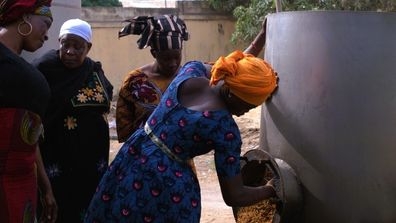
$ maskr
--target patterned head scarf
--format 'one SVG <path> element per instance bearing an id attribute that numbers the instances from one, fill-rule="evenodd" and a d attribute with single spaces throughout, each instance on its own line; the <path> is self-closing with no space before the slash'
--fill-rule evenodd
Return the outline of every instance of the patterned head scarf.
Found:
<path id="1" fill-rule="evenodd" d="M 277 85 L 277 77 L 271 66 L 262 59 L 249 54 L 245 54 L 241 51 L 235 51 L 226 57 L 220 57 L 212 67 L 210 85 L 216 85 L 220 80 L 224 80 L 225 85 L 229 87 L 231 93 L 235 95 L 246 102 L 257 106 L 262 104 L 271 94 L 275 89 Z"/>
<path id="2" fill-rule="evenodd" d="M 49 16 L 52 20 L 52 15 L 50 10 L 51 2 L 53 0 L 0 0 L 0 26 L 4 26 L 21 18 L 25 14 L 31 14 Z"/>
<path id="3" fill-rule="evenodd" d="M 130 34 L 137 35 L 141 35 L 140 39 L 137 42 L 139 50 L 145 48 L 149 46 L 153 49 L 160 50 L 177 49 L 181 49 L 183 41 L 187 41 L 189 38 L 189 34 L 186 30 L 187 28 L 183 20 L 178 17 L 174 15 L 161 15 L 156 17 L 142 16 L 135 17 L 129 20 L 124 20 L 130 23 L 122 28 L 118 35 L 119 38 Z"/>

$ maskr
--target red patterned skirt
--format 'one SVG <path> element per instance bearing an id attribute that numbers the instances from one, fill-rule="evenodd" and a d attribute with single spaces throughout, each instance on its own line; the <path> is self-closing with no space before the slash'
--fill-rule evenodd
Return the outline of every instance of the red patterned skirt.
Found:
<path id="1" fill-rule="evenodd" d="M 39 137 L 42 132 L 42 126 L 40 117 L 36 114 L 23 109 L 7 108 L 0 108 L 0 223 L 29 223 L 34 222 L 35 218 L 37 198 L 37 184 L 36 165 L 35 167 L 37 142 Z"/>

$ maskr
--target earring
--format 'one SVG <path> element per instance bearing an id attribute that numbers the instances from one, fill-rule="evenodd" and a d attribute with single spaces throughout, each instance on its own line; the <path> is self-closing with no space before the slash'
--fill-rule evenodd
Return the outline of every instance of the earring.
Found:
<path id="1" fill-rule="evenodd" d="M 27 36 L 31 34 L 33 29 L 32 24 L 24 20 L 22 22 L 18 24 L 17 30 L 19 34 L 23 36 Z M 20 26 L 24 24 L 27 24 L 29 26 L 30 30 L 26 33 L 24 33 L 22 32 L 20 27 L 22 27 Z"/>

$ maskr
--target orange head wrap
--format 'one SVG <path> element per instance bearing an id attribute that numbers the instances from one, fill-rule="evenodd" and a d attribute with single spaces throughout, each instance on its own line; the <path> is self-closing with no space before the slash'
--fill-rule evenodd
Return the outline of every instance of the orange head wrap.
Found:
<path id="1" fill-rule="evenodd" d="M 211 70 L 211 76 L 210 85 L 216 85 L 220 80 L 224 80 L 225 85 L 229 86 L 230 92 L 246 102 L 257 106 L 262 104 L 270 95 L 275 89 L 277 85 L 277 77 L 271 66 L 262 59 L 249 54 L 245 54 L 241 51 L 235 51 L 226 57 L 221 57 L 216 61 Z"/>
<path id="2" fill-rule="evenodd" d="M 25 14 L 31 13 L 32 14 L 48 16 L 52 19 L 52 15 L 49 8 L 51 5 L 52 0 L 0 0 L 0 26 L 6 25 L 19 19 Z"/>

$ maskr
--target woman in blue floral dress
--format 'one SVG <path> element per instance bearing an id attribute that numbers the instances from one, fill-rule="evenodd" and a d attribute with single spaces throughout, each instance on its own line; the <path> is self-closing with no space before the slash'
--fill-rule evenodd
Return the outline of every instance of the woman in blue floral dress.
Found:
<path id="1" fill-rule="evenodd" d="M 232 115 L 238 116 L 263 103 L 275 89 L 277 84 L 276 74 L 266 62 L 252 55 L 240 51 L 236 51 L 226 57 L 221 57 L 208 72 L 207 65 L 197 61 L 192 61 L 183 66 L 164 94 L 160 103 L 149 118 L 144 128 L 140 128 L 124 143 L 116 157 L 103 177 L 91 202 L 84 223 L 128 223 L 149 222 L 170 223 L 183 222 L 196 223 L 200 221 L 201 206 L 200 187 L 196 176 L 189 163 L 192 158 L 209 152 L 213 150 L 216 169 L 218 176 L 224 200 L 229 206 L 243 206 L 250 205 L 276 195 L 275 191 L 271 184 L 258 187 L 248 187 L 243 185 L 240 170 L 241 135 Z M 210 82 L 207 76 L 211 76 Z"/>

